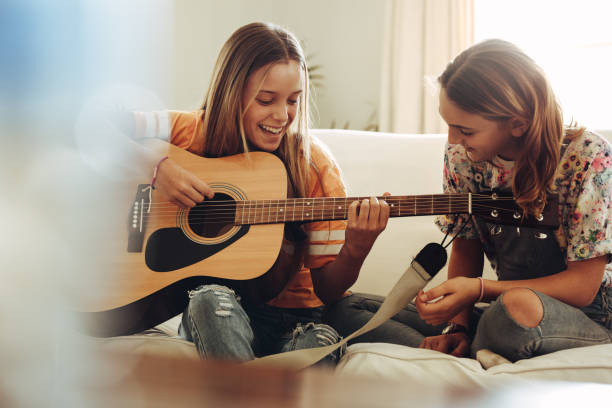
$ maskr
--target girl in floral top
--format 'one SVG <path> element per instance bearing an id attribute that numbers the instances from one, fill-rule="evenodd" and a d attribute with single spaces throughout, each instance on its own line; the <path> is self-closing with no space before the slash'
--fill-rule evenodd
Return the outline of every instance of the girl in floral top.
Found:
<path id="1" fill-rule="evenodd" d="M 525 214 L 539 215 L 551 194 L 557 195 L 560 226 L 556 232 L 491 224 L 477 217 L 457 216 L 441 216 L 435 221 L 443 232 L 459 233 L 453 243 L 446 282 L 418 295 L 415 303 L 420 319 L 438 328 L 447 323 L 441 334 L 425 329 L 421 347 L 461 356 L 489 349 L 513 361 L 564 349 L 612 342 L 612 269 L 608 269 L 612 251 L 612 149 L 610 143 L 598 135 L 581 128 L 564 128 L 561 110 L 544 74 L 532 60 L 514 45 L 500 40 L 488 40 L 467 49 L 449 64 L 440 78 L 440 114 L 449 126 L 444 168 L 444 192 L 451 193 L 510 191 Z M 498 280 L 482 279 L 484 255 L 488 257 L 498 276 Z M 473 305 L 480 302 L 491 302 L 481 314 Z"/>

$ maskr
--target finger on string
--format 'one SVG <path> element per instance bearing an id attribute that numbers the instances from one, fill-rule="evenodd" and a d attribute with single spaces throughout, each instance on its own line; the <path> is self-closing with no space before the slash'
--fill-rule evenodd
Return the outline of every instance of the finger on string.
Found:
<path id="1" fill-rule="evenodd" d="M 214 196 L 214 192 L 210 186 L 198 178 L 197 177 L 194 181 L 193 186 L 198 192 L 209 199 L 212 199 Z"/>
<path id="2" fill-rule="evenodd" d="M 359 206 L 359 201 L 354 201 L 349 205 L 348 212 L 348 220 L 352 227 L 353 226 L 354 226 L 358 219 L 357 210 Z"/>
<path id="3" fill-rule="evenodd" d="M 363 199 L 360 205 L 359 210 L 358 220 L 362 223 L 367 223 L 368 218 L 370 209 L 369 200 L 370 199 Z"/>
<path id="4" fill-rule="evenodd" d="M 368 219 L 374 221 L 378 224 L 380 213 L 380 207 L 378 199 L 375 197 L 371 197 L 369 201 L 369 205 L 370 209 Z"/>
<path id="5" fill-rule="evenodd" d="M 386 201 L 382 199 L 381 204 L 381 211 L 379 217 L 379 221 L 383 229 L 387 227 L 390 211 L 390 207 Z"/>
<path id="6" fill-rule="evenodd" d="M 194 204 L 197 203 L 204 201 L 204 195 L 199 192 L 195 189 L 188 189 L 185 193 L 186 197 L 190 199 Z"/>
<path id="7" fill-rule="evenodd" d="M 180 208 L 184 208 L 183 205 L 183 203 L 177 199 L 173 198 L 172 198 L 168 201 L 172 204 Z"/>
<path id="8" fill-rule="evenodd" d="M 195 206 L 197 204 L 187 196 L 183 195 L 177 198 L 180 207 L 184 209 L 189 209 Z"/>

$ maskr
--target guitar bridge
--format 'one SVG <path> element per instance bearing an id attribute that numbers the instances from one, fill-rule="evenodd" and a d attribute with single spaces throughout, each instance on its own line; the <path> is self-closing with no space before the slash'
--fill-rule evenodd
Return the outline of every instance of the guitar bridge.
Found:
<path id="1" fill-rule="evenodd" d="M 127 252 L 142 252 L 145 231 L 148 217 L 147 214 L 150 210 L 151 200 L 151 186 L 148 184 L 138 184 L 137 191 L 128 215 L 128 237 Z"/>

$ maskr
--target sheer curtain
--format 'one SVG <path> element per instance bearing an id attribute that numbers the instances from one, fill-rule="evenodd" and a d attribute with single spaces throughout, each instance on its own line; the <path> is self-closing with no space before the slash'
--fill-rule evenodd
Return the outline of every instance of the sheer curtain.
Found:
<path id="1" fill-rule="evenodd" d="M 383 54 L 381 95 L 380 100 L 380 130 L 384 132 L 419 133 L 444 133 L 447 127 L 438 114 L 437 78 L 451 59 L 461 51 L 473 43 L 473 0 L 392 0 L 387 3 L 386 17 L 387 21 Z"/>

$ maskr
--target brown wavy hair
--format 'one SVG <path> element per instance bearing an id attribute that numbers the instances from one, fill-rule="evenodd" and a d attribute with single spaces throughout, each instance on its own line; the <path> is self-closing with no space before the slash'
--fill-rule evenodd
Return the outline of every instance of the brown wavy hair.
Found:
<path id="1" fill-rule="evenodd" d="M 242 153 L 248 153 L 249 149 L 244 129 L 243 117 L 251 101 L 243 107 L 242 96 L 249 76 L 260 68 L 272 64 L 296 61 L 302 69 L 303 90 L 298 99 L 298 111 L 291 126 L 283 138 L 276 153 L 285 164 L 297 196 L 304 197 L 307 189 L 308 167 L 310 160 L 310 139 L 308 133 L 309 111 L 309 81 L 304 53 L 297 39 L 293 34 L 281 27 L 273 24 L 256 22 L 245 25 L 236 30 L 225 43 L 220 51 L 202 107 L 203 111 L 203 129 L 205 140 L 203 155 L 209 157 L 219 157 Z"/>
<path id="2" fill-rule="evenodd" d="M 546 203 L 546 195 L 552 184 L 560 156 L 560 149 L 565 134 L 572 139 L 583 132 L 584 128 L 564 129 L 562 110 L 546 76 L 540 67 L 528 56 L 514 44 L 498 39 L 491 39 L 479 43 L 465 50 L 450 62 L 438 80 L 449 99 L 464 111 L 480 115 L 488 120 L 496 121 L 502 126 L 513 118 L 520 118 L 528 123 L 527 129 L 520 139 L 520 154 L 515 164 L 512 188 L 518 205 L 528 214 L 539 214 Z"/>

